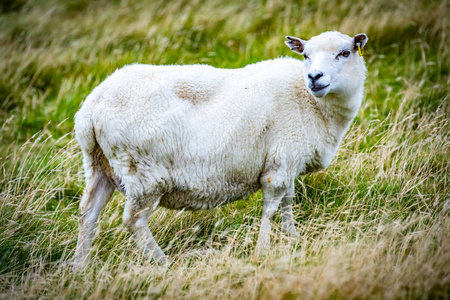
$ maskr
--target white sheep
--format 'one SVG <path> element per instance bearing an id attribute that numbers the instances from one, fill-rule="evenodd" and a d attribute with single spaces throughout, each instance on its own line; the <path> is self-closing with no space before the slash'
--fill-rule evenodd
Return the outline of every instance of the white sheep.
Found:
<path id="1" fill-rule="evenodd" d="M 295 52 L 305 55 L 303 61 L 291 58 L 280 58 L 249 65 L 240 69 L 218 69 L 207 65 L 159 66 L 134 64 L 116 71 L 90 93 L 75 118 L 76 137 L 83 151 L 86 186 L 80 205 L 79 235 L 73 267 L 82 267 L 87 263 L 92 244 L 95 223 L 116 187 L 127 197 L 122 221 L 144 253 L 157 261 L 165 261 L 165 256 L 149 230 L 147 218 L 159 206 L 175 209 L 209 209 L 244 198 L 262 188 L 264 203 L 257 249 L 265 250 L 270 243 L 271 219 L 281 203 L 283 230 L 296 237 L 291 204 L 294 193 L 294 180 L 300 175 L 326 168 L 331 162 L 343 137 L 361 104 L 366 71 L 364 60 L 358 54 L 358 45 L 363 48 L 368 39 L 364 33 L 352 37 L 337 32 L 325 32 L 307 41 L 288 36 L 286 44 Z"/>

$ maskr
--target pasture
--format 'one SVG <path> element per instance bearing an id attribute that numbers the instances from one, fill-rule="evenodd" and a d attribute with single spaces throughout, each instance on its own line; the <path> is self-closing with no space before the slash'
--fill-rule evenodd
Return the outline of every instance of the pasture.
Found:
<path id="1" fill-rule="evenodd" d="M 145 298 L 184 299 L 446 299 L 450 297 L 450 125 L 449 84 L 450 48 L 449 25 L 450 5 L 448 1 L 367 0 L 356 3 L 348 0 L 310 0 L 301 2 L 278 0 L 222 1 L 210 0 L 162 1 L 117 0 L 113 1 L 61 0 L 35 1 L 11 0 L 0 3 L 0 299 L 42 298 L 107 299 Z M 363 104 L 330 167 L 324 171 L 297 178 L 294 210 L 295 222 L 301 237 L 296 239 L 286 236 L 281 230 L 281 214 L 275 214 L 271 247 L 267 255 L 259 257 L 254 253 L 262 208 L 262 194 L 258 192 L 243 200 L 213 210 L 192 212 L 160 209 L 149 218 L 149 225 L 158 243 L 171 260 L 169 269 L 145 260 L 122 224 L 124 198 L 117 190 L 101 216 L 97 226 L 91 263 L 82 271 L 70 272 L 78 231 L 78 207 L 83 188 L 82 155 L 73 135 L 74 115 L 87 95 L 114 70 L 130 63 L 163 64 L 206 64 L 223 68 L 239 68 L 251 63 L 283 56 L 301 58 L 284 45 L 286 34 L 307 39 L 327 30 L 337 30 L 351 36 L 364 31 L 369 38 L 364 55 L 368 71 Z"/>

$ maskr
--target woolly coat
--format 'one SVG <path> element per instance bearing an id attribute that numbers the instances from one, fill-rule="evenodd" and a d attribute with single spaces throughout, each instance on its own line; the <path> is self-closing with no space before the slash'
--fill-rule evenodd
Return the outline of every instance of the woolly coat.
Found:
<path id="1" fill-rule="evenodd" d="M 175 66 L 129 65 L 113 73 L 89 95 L 76 116 L 76 137 L 82 149 L 87 181 L 95 168 L 101 168 L 120 190 L 128 197 L 138 198 L 149 194 L 162 196 L 159 205 L 170 208 L 207 209 L 244 198 L 261 188 L 261 182 L 272 183 L 276 186 L 290 186 L 299 174 L 304 174 L 327 167 L 334 156 L 345 132 L 356 112 L 347 116 L 335 114 L 307 92 L 303 78 L 303 61 L 291 58 L 280 58 L 252 64 L 240 69 L 220 69 L 204 65 Z"/>

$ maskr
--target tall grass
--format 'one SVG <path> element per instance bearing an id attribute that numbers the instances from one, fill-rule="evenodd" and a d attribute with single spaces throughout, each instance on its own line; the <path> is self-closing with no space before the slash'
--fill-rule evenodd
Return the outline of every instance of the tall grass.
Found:
<path id="1" fill-rule="evenodd" d="M 376 298 L 381 299 L 450 298 L 450 224 L 449 151 L 450 147 L 449 100 L 449 3 L 445 1 L 367 1 L 359 3 L 335 0 L 310 0 L 302 3 L 278 0 L 226 1 L 117 1 L 52 0 L 48 1 L 8 1 L 0 6 L 0 185 L 0 298 L 152 298 L 349 299 Z M 168 269 L 146 262 L 121 224 L 124 198 L 117 192 L 104 211 L 97 227 L 92 262 L 84 271 L 72 273 L 69 267 L 77 239 L 77 209 L 83 188 L 80 150 L 73 138 L 73 117 L 84 97 L 109 74 L 126 63 L 172 64 L 205 63 L 218 67 L 236 68 L 256 61 L 294 54 L 283 44 L 283 37 L 289 33 L 307 39 L 325 30 L 337 30 L 351 35 L 365 31 L 369 37 L 365 58 L 369 69 L 364 103 L 336 158 L 327 170 L 298 178 L 296 186 L 295 221 L 302 238 L 290 239 L 279 230 L 280 216 L 275 217 L 272 248 L 265 257 L 257 257 L 254 252 L 262 206 L 261 194 L 257 193 L 244 200 L 211 211 L 185 212 L 160 209 L 148 220 L 156 239 L 173 262 Z"/>

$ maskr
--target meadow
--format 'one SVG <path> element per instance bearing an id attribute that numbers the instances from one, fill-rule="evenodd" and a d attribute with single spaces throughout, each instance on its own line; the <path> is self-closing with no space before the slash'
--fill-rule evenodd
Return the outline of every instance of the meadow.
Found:
<path id="1" fill-rule="evenodd" d="M 296 1 L 278 0 L 220 1 L 216 0 L 152 1 L 126 0 L 53 0 L 43 1 L 7 0 L 0 5 L 0 299 L 135 299 L 210 299 L 450 299 L 450 123 L 449 86 L 450 46 L 449 27 L 450 1 L 370 0 L 358 2 L 347 0 L 316 0 Z M 98 222 L 91 263 L 83 271 L 71 272 L 70 267 L 78 232 L 78 205 L 84 188 L 81 153 L 73 134 L 74 115 L 89 92 L 116 69 L 130 63 L 165 64 L 207 64 L 224 68 L 237 68 L 259 61 L 284 56 L 297 56 L 282 43 L 287 34 L 307 39 L 326 30 L 336 30 L 351 35 L 364 32 L 370 37 L 364 54 L 368 71 L 363 104 L 331 166 L 326 170 L 297 178 L 294 212 L 299 240 L 281 233 L 280 214 L 275 216 L 271 250 L 264 256 L 256 256 L 255 248 L 262 208 L 261 191 L 246 199 L 214 210 L 194 212 L 159 209 L 148 221 L 156 240 L 172 261 L 168 269 L 143 259 L 122 223 L 124 197 L 116 191 Z"/>

